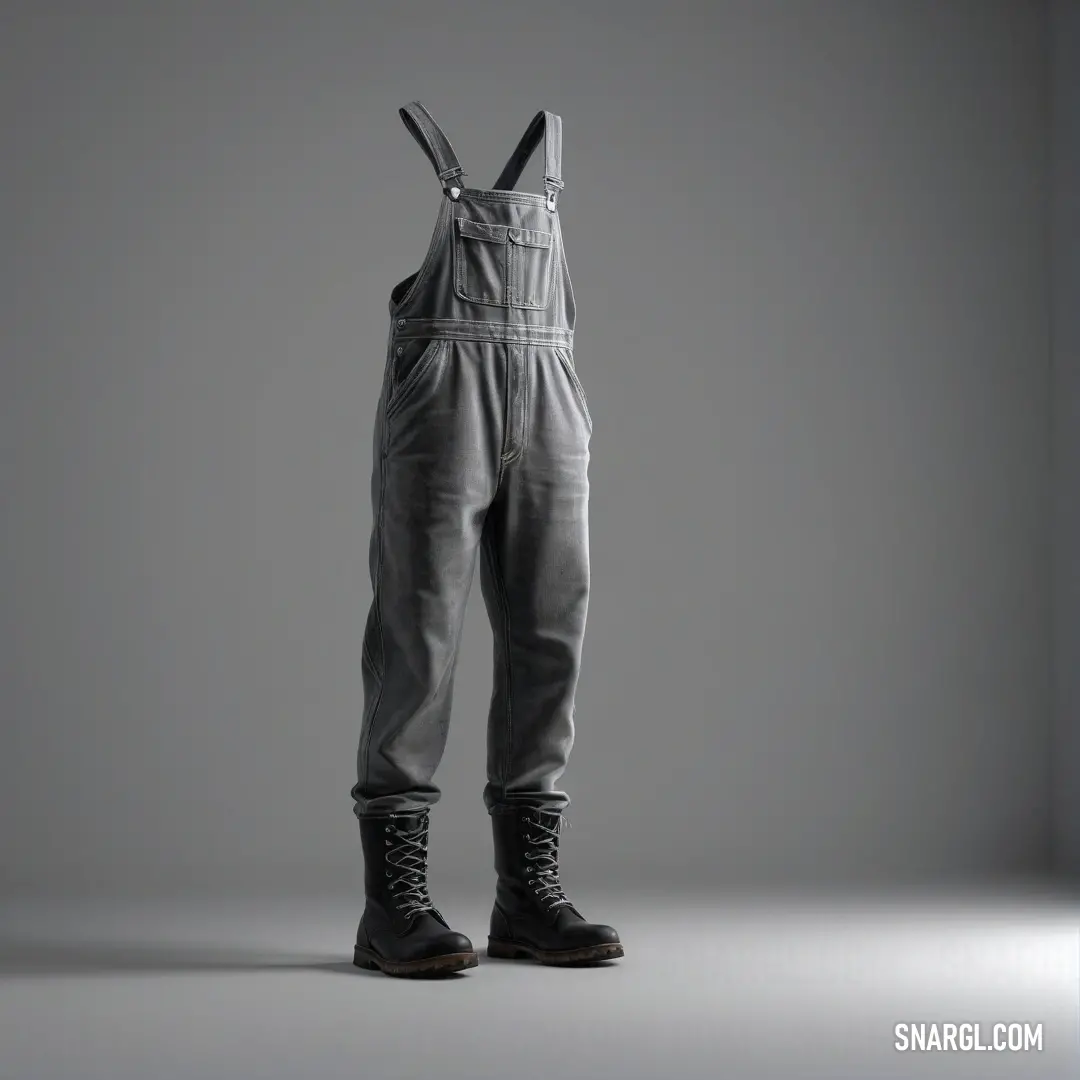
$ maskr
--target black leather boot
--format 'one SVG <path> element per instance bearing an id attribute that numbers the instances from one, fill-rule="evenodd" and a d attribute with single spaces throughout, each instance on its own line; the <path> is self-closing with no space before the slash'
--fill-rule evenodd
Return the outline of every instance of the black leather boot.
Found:
<path id="1" fill-rule="evenodd" d="M 508 959 L 531 958 L 548 965 L 563 965 L 617 958 L 625 954 L 617 931 L 608 925 L 589 923 L 565 895 L 559 880 L 558 857 L 559 833 L 565 820 L 560 812 L 516 808 L 491 813 L 495 848 L 495 865 L 498 875 L 496 899 L 491 919 L 487 953 L 490 957 Z"/>
<path id="2" fill-rule="evenodd" d="M 365 908 L 358 929 L 354 957 L 356 966 L 395 976 L 412 976 L 451 972 L 477 966 L 477 957 L 470 939 L 451 929 L 440 912 L 432 904 L 427 885 L 428 810 L 385 816 L 359 818 L 365 865 Z"/>

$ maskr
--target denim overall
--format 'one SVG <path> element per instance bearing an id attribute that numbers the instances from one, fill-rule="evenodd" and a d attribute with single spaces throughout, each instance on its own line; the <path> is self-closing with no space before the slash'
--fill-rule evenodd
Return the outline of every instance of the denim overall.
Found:
<path id="1" fill-rule="evenodd" d="M 429 248 L 420 269 L 393 288 L 390 301 L 391 324 L 374 434 L 373 525 L 369 556 L 373 595 L 362 648 L 364 705 L 353 799 L 357 818 L 421 811 L 441 798 L 433 777 L 445 749 L 461 628 L 478 556 L 483 596 L 494 637 L 494 680 L 488 721 L 487 780 L 483 798 L 490 814 L 519 807 L 561 811 L 570 800 L 557 786 L 574 742 L 574 709 L 589 596 L 588 469 L 592 421 L 574 363 L 575 301 L 565 259 L 557 206 L 561 188 L 561 117 L 538 111 L 492 189 L 462 187 L 462 170 L 450 142 L 421 102 L 412 102 L 399 113 L 437 172 L 444 193 Z M 541 138 L 544 145 L 544 194 L 519 193 L 513 189 Z"/>

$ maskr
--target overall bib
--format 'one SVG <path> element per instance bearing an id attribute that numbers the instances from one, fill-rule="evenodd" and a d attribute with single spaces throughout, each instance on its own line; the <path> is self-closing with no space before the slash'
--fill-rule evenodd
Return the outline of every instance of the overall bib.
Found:
<path id="1" fill-rule="evenodd" d="M 488 723 L 486 806 L 492 815 L 515 807 L 558 812 L 570 802 L 558 785 L 574 741 L 574 707 L 589 596 L 588 471 L 592 422 L 574 362 L 575 301 L 567 269 L 557 206 L 561 188 L 561 118 L 548 111 L 538 112 L 491 190 L 461 186 L 462 168 L 446 136 L 423 105 L 414 101 L 399 112 L 436 171 L 444 192 L 429 248 L 420 269 L 393 288 L 390 301 L 391 325 L 375 425 L 370 570 L 374 596 L 362 642 L 364 701 L 353 809 L 358 818 L 422 812 L 441 798 L 433 778 L 446 744 L 460 633 L 476 563 L 494 639 L 494 680 Z M 516 192 L 514 186 L 542 138 L 544 149 L 544 195 Z"/>

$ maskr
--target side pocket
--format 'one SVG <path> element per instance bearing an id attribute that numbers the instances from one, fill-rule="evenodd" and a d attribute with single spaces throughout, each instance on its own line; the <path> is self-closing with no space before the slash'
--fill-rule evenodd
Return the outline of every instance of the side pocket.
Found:
<path id="1" fill-rule="evenodd" d="M 571 351 L 561 346 L 556 346 L 555 351 L 571 383 L 591 433 L 593 427 L 593 423 L 586 396 L 585 391 L 576 373 Z"/>
<path id="2" fill-rule="evenodd" d="M 391 383 L 385 410 L 385 415 L 387 420 L 394 416 L 418 389 L 428 372 L 435 366 L 435 362 L 449 344 L 448 339 L 442 338 L 431 338 L 424 347 L 415 339 L 404 344 L 405 353 L 400 357 L 394 356 L 390 367 Z M 419 355 L 415 354 L 419 347 Z"/>

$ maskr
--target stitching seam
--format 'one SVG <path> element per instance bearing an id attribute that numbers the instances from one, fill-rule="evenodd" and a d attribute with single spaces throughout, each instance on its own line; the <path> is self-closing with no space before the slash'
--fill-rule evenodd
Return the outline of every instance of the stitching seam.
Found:
<path id="1" fill-rule="evenodd" d="M 384 520 L 386 473 L 386 427 L 384 410 L 384 421 L 382 427 L 379 468 L 380 472 L 379 501 L 377 518 L 378 544 L 373 602 L 379 643 L 380 664 L 372 670 L 376 676 L 378 688 L 367 717 L 359 770 L 362 787 L 366 789 L 368 785 L 370 757 L 370 744 L 382 698 L 385 679 L 386 656 L 384 627 L 382 615 L 381 594 L 384 539 Z"/>
<path id="2" fill-rule="evenodd" d="M 506 739 L 503 756 L 502 774 L 499 778 L 501 790 L 501 797 L 505 799 L 511 763 L 511 750 L 513 730 L 512 702 L 513 690 L 511 655 L 509 602 L 501 569 L 491 535 L 489 532 L 482 541 L 482 548 L 489 565 L 503 619 L 504 670 L 506 682 Z"/>

